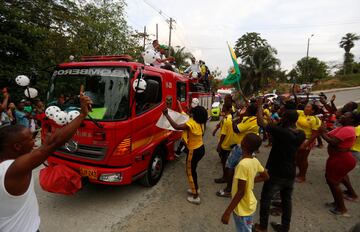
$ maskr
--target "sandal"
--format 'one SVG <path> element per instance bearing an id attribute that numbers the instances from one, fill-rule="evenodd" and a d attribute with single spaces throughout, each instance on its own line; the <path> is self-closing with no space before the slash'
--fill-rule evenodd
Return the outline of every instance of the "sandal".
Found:
<path id="1" fill-rule="evenodd" d="M 348 195 L 349 194 L 344 194 L 344 196 L 343 196 L 345 200 L 352 202 L 356 202 L 354 203 L 359 202 L 359 199 L 358 198 L 354 198 Z"/>
<path id="2" fill-rule="evenodd" d="M 229 192 L 227 192 L 223 190 L 220 190 L 216 192 L 216 195 L 219 197 L 231 198 L 231 193 Z"/>
<path id="3" fill-rule="evenodd" d="M 347 217 L 345 218 L 349 218 L 352 216 L 346 212 L 343 212 L 345 213 L 339 211 L 334 208 L 331 209 L 330 208 L 328 212 L 333 215 L 338 216 Z"/>

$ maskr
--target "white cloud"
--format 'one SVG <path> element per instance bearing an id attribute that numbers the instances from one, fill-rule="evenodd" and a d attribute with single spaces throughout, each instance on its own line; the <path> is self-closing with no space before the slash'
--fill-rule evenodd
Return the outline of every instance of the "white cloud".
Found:
<path id="1" fill-rule="evenodd" d="M 281 60 L 283 69 L 291 69 L 297 61 L 306 55 L 307 39 L 311 34 L 315 34 L 310 43 L 310 56 L 315 56 L 324 61 L 335 61 L 342 62 L 343 56 L 343 50 L 339 48 L 338 44 L 342 36 L 347 32 L 360 33 L 360 17 L 358 13 L 360 8 L 360 1 L 356 0 L 306 0 L 300 1 L 278 0 L 254 0 L 250 1 L 240 0 L 225 0 L 221 1 L 207 0 L 192 1 L 186 0 L 175 0 L 171 1 L 161 0 L 128 0 L 127 12 L 130 25 L 141 31 L 145 24 L 150 34 L 155 34 L 155 24 L 159 23 L 159 43 L 168 44 L 168 25 L 163 17 L 144 2 L 149 3 L 156 8 L 173 17 L 176 21 L 172 44 L 184 46 L 198 58 L 205 60 L 210 68 L 219 67 L 223 73 L 227 73 L 228 68 L 231 64 L 230 56 L 227 49 L 226 40 L 233 46 L 238 38 L 245 33 L 254 31 L 261 33 L 262 37 L 268 40 L 270 44 L 278 50 L 278 56 Z M 355 55 L 356 60 L 359 60 L 360 52 L 360 41 L 352 51 Z"/>

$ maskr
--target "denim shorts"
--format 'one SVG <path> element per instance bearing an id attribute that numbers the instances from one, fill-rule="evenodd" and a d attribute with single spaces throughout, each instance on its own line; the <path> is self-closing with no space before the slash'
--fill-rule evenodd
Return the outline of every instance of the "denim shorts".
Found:
<path id="1" fill-rule="evenodd" d="M 360 161 L 360 152 L 356 151 L 352 151 L 353 156 L 354 156 L 359 164 Z"/>
<path id="2" fill-rule="evenodd" d="M 238 216 L 237 214 L 233 213 L 233 216 L 236 229 L 236 232 L 252 232 L 253 222 L 253 215 L 247 216 Z"/>
<path id="3" fill-rule="evenodd" d="M 235 168 L 241 159 L 242 157 L 242 151 L 240 145 L 236 145 L 231 151 L 229 156 L 226 162 L 225 166 L 226 168 L 235 169 Z"/>

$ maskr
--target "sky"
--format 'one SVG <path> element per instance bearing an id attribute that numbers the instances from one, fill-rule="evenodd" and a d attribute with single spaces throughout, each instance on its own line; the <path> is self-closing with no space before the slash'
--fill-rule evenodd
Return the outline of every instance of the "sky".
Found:
<path id="1" fill-rule="evenodd" d="M 310 36 L 309 56 L 318 58 L 323 61 L 332 63 L 342 63 L 344 51 L 338 44 L 342 37 L 348 32 L 360 34 L 360 0 L 354 0 L 241 0 L 225 0 L 219 1 L 206 0 L 127 0 L 126 12 L 129 25 L 135 30 L 142 31 L 146 25 L 150 40 L 155 39 L 156 29 L 156 24 L 159 24 L 159 44 L 168 44 L 169 32 L 169 26 L 166 20 L 170 17 L 174 18 L 175 24 L 172 36 L 172 46 L 183 46 L 198 59 L 204 60 L 211 70 L 218 67 L 225 76 L 232 63 L 227 46 L 227 42 L 233 47 L 238 38 L 247 32 L 258 32 L 262 38 L 266 39 L 271 46 L 277 49 L 282 69 L 290 71 L 299 59 L 306 56 L 307 41 Z M 356 61 L 360 62 L 360 40 L 351 51 L 355 56 Z"/>

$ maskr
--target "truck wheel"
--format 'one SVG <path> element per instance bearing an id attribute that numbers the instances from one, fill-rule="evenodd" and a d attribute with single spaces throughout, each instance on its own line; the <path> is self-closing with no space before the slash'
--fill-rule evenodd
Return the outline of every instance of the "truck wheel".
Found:
<path id="1" fill-rule="evenodd" d="M 147 187 L 155 186 L 160 179 L 162 175 L 164 168 L 165 164 L 165 160 L 164 157 L 159 150 L 155 150 L 155 151 L 150 161 L 149 166 L 147 172 L 141 180 L 140 179 L 141 184 Z"/>

